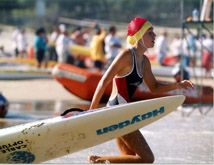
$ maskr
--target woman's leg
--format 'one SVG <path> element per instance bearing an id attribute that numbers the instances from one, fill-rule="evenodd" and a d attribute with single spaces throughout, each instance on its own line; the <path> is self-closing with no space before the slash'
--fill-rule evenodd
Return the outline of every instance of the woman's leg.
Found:
<path id="1" fill-rule="evenodd" d="M 154 157 L 152 152 L 145 139 L 138 129 L 137 131 L 130 133 L 121 137 L 117 139 L 117 143 L 119 147 L 121 154 L 120 156 L 93 156 L 89 157 L 89 159 L 91 162 L 92 163 L 103 163 L 107 162 L 114 163 L 153 163 L 154 161 Z"/>

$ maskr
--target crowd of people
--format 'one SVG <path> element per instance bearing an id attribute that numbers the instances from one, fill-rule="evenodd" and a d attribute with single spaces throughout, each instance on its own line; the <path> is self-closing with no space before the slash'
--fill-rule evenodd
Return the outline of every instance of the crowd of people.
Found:
<path id="1" fill-rule="evenodd" d="M 81 67 L 90 67 L 95 69 L 99 71 L 105 71 L 110 65 L 121 49 L 122 47 L 122 40 L 117 35 L 117 30 L 115 26 L 110 26 L 108 30 L 103 28 L 97 24 L 90 28 L 85 28 L 78 26 L 73 31 L 69 32 L 68 28 L 63 23 L 58 26 L 54 27 L 52 31 L 49 36 L 44 28 L 40 28 L 35 31 L 35 35 L 33 48 L 34 52 L 35 59 L 37 60 L 37 68 L 41 67 L 43 62 L 45 67 L 47 67 L 48 61 L 52 60 L 61 63 L 67 63 L 77 65 Z M 212 59 L 213 57 L 213 35 L 203 34 L 200 38 L 195 36 L 190 33 L 186 34 L 182 39 L 178 34 L 173 35 L 173 40 L 169 41 L 169 36 L 167 31 L 164 31 L 162 34 L 158 35 L 156 41 L 154 49 L 156 55 L 156 59 L 159 65 L 163 66 L 168 65 L 163 61 L 168 55 L 172 55 L 177 57 L 178 61 L 182 66 L 183 68 L 196 66 L 197 58 L 201 58 L 201 62 L 202 66 L 206 70 L 207 74 L 212 69 L 213 65 Z M 16 28 L 12 35 L 13 42 L 14 48 L 14 53 L 16 57 L 25 57 L 27 56 L 29 44 L 28 44 L 24 29 Z M 78 45 L 89 48 L 91 53 L 90 59 L 82 58 L 73 54 L 70 47 L 73 44 Z M 200 57 L 201 51 L 202 53 L 202 57 Z"/>
<path id="2" fill-rule="evenodd" d="M 164 63 L 164 57 L 171 53 L 171 55 L 176 56 L 178 60 L 178 61 L 184 68 L 188 67 L 192 67 L 196 66 L 197 58 L 201 58 L 201 62 L 202 66 L 206 71 L 206 72 L 210 72 L 211 69 L 213 64 L 213 59 L 212 61 L 213 55 L 213 34 L 204 34 L 200 37 L 198 37 L 190 33 L 187 34 L 182 38 L 177 34 L 176 33 L 171 42 L 169 42 L 168 35 L 169 34 L 165 31 L 164 30 L 163 34 L 159 35 L 156 42 L 155 47 L 155 51 L 157 56 L 157 60 L 159 64 L 163 66 L 167 64 Z M 201 54 L 202 52 L 202 56 L 200 56 Z"/>
<path id="3" fill-rule="evenodd" d="M 34 57 L 37 61 L 37 67 L 40 68 L 44 62 L 44 66 L 47 67 L 47 62 L 51 60 L 60 63 L 65 63 L 77 65 L 81 67 L 85 67 L 90 66 L 100 71 L 107 69 L 107 68 L 119 51 L 122 46 L 121 40 L 116 35 L 116 27 L 114 26 L 109 27 L 109 31 L 101 27 L 97 24 L 91 28 L 86 28 L 78 27 L 74 29 L 70 34 L 65 24 L 61 24 L 58 26 L 54 27 L 52 32 L 48 36 L 46 31 L 43 27 L 36 29 L 35 34 L 33 46 Z M 17 28 L 13 31 L 12 37 L 14 48 L 14 53 L 16 57 L 20 57 L 22 58 L 27 57 L 29 44 L 28 44 L 26 35 L 25 34 L 25 30 Z M 74 44 L 90 48 L 91 57 L 91 61 L 89 65 L 83 59 L 78 56 L 75 56 L 69 47 Z"/>

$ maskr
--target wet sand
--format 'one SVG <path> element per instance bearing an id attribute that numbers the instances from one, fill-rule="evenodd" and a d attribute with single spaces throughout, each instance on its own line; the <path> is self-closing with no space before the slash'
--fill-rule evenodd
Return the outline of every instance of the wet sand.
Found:
<path id="1" fill-rule="evenodd" d="M 148 126 L 141 129 L 142 132 L 154 153 L 155 157 L 155 163 L 159 164 L 166 163 L 175 163 L 179 164 L 190 163 L 207 163 L 214 163 L 214 122 L 213 124 L 214 112 L 212 106 L 203 106 L 195 105 L 195 107 L 191 106 L 187 106 L 181 107 L 177 110 L 164 118 Z M 69 104 L 73 105 L 78 104 L 90 104 L 72 95 L 53 79 L 37 79 L 35 80 L 5 81 L 0 81 L 0 90 L 12 104 L 10 108 L 11 112 L 21 101 L 31 103 L 29 102 L 42 101 L 44 105 L 52 102 L 63 101 L 67 101 L 61 104 L 65 106 Z M 115 155 L 119 154 L 114 140 L 71 154 L 52 160 L 43 163 L 53 163 L 57 164 L 68 163 L 72 164 L 75 163 L 88 163 L 87 159 L 88 155 Z M 24 111 L 20 106 L 17 110 L 23 113 L 34 113 L 34 115 L 40 116 L 45 115 L 54 116 L 53 111 Z M 45 109 L 52 107 L 50 106 L 42 108 Z M 37 109 L 38 105 L 33 107 Z"/>

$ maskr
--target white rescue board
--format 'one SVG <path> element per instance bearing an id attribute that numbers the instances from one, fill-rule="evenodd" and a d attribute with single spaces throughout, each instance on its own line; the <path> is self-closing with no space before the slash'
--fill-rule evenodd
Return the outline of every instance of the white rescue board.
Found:
<path id="1" fill-rule="evenodd" d="M 117 137 L 127 134 L 143 127 L 158 120 L 173 111 L 184 102 L 186 96 L 180 95 L 175 96 L 171 96 L 136 102 L 110 107 L 108 107 L 82 112 L 77 115 L 71 116 L 61 116 L 49 119 L 42 120 L 15 126 L 3 129 L 0 130 L 0 163 L 37 163 L 46 161 L 82 150 L 105 142 Z"/>

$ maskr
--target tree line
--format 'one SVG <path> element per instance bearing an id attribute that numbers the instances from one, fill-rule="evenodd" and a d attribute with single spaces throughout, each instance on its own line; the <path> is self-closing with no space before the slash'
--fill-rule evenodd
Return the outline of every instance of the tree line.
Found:
<path id="1" fill-rule="evenodd" d="M 183 0 L 184 5 L 182 11 L 182 0 L 1 0 L 0 3 L 0 15 L 2 19 L 0 21 L 1 23 L 22 24 L 31 24 L 31 25 L 35 24 L 36 16 L 35 12 L 36 2 L 41 1 L 45 6 L 45 14 L 42 18 L 52 24 L 56 23 L 58 16 L 79 19 L 90 19 L 105 20 L 117 22 L 128 22 L 135 16 L 140 16 L 148 18 L 152 23 L 160 26 L 164 26 L 179 27 L 181 24 L 181 12 L 183 11 L 184 18 L 191 15 L 194 8 L 196 8 L 199 10 L 203 0 Z"/>

